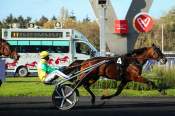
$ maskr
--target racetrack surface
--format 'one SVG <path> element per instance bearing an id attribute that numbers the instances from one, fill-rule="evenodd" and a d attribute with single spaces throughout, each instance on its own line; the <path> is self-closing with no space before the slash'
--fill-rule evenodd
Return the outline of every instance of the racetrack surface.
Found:
<path id="1" fill-rule="evenodd" d="M 51 101 L 51 97 L 0 97 L 0 116 L 22 116 L 20 115 L 27 116 L 79 116 L 130 116 L 175 116 L 175 97 L 116 97 L 112 99 L 108 100 L 106 100 L 105 99 L 105 104 L 102 104 L 104 101 L 100 100 L 100 99 L 101 98 L 97 97 L 96 105 L 92 106 L 90 102 L 90 97 L 80 97 L 80 99 L 76 106 L 72 110 L 66 111 L 57 110 L 53 105 Z"/>

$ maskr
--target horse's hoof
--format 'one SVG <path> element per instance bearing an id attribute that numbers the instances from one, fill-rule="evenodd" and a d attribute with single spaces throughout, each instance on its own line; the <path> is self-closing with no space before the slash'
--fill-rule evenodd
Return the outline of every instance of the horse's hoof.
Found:
<path id="1" fill-rule="evenodd" d="M 159 91 L 161 95 L 167 95 L 166 91 L 162 89 L 163 90 Z"/>
<path id="2" fill-rule="evenodd" d="M 94 105 L 95 105 L 95 100 L 91 100 L 91 104 Z"/>
<path id="3" fill-rule="evenodd" d="M 154 83 L 151 81 L 150 81 L 146 84 L 148 84 L 148 87 L 154 86 Z"/>
<path id="4" fill-rule="evenodd" d="M 95 105 L 95 102 L 91 102 L 91 105 Z"/>
<path id="5" fill-rule="evenodd" d="M 158 92 L 160 92 L 161 93 L 163 89 L 160 89 L 159 87 Z"/>

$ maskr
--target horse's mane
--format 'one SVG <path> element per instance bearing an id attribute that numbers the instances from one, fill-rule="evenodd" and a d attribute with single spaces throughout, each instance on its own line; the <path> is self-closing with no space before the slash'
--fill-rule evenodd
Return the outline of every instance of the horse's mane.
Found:
<path id="1" fill-rule="evenodd" d="M 127 56 L 138 55 L 143 53 L 143 52 L 147 50 L 147 48 L 146 47 L 142 47 L 144 48 L 135 49 L 125 55 Z"/>

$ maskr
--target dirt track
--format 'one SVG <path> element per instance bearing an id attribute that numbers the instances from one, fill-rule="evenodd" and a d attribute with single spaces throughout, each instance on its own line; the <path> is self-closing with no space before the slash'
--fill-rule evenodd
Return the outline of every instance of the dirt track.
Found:
<path id="1" fill-rule="evenodd" d="M 110 100 L 106 100 L 105 104 L 101 105 L 100 104 L 104 101 L 102 101 L 98 98 L 95 106 L 91 106 L 90 101 L 90 97 L 80 97 L 80 99 L 78 103 L 75 108 L 69 111 L 62 111 L 58 110 L 52 105 L 50 97 L 0 97 L 0 115 L 3 116 L 17 116 L 21 115 L 30 116 L 34 116 L 38 115 L 43 116 L 59 116 L 63 115 L 65 116 L 69 115 L 74 116 L 91 116 L 95 115 L 106 116 L 122 116 L 133 116 L 131 115 L 138 116 L 175 116 L 175 98 L 173 97 L 114 97 L 116 98 Z"/>

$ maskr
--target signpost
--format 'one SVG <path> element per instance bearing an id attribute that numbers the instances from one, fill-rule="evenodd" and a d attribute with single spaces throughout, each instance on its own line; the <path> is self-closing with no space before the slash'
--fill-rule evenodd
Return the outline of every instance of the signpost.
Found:
<path id="1" fill-rule="evenodd" d="M 100 16 L 100 56 L 106 56 L 106 46 L 105 31 L 105 23 L 106 9 L 106 0 L 98 0 L 98 4 L 101 5 Z"/>
<path id="2" fill-rule="evenodd" d="M 114 28 L 114 23 L 112 23 L 116 20 L 118 20 L 117 17 L 117 12 L 115 12 L 110 0 L 106 0 L 107 8 L 105 8 L 105 17 L 104 24 L 105 28 L 104 32 L 104 36 L 106 40 L 104 45 L 108 44 L 107 45 L 111 53 L 113 53 L 119 55 L 124 54 L 128 52 L 133 49 L 136 41 L 139 35 L 139 32 L 134 29 L 133 24 L 133 20 L 136 15 L 141 12 L 148 12 L 153 2 L 153 0 L 132 0 L 131 4 L 126 15 L 125 20 L 127 20 L 128 26 L 128 33 L 124 35 L 123 34 L 121 35 L 122 32 L 117 32 L 121 30 L 117 30 L 115 34 L 113 33 L 115 32 L 113 26 Z M 100 24 L 101 17 L 100 17 L 102 13 L 100 12 L 102 8 L 100 7 L 99 3 L 103 3 L 104 1 L 105 0 L 100 0 L 102 2 L 99 2 L 99 0 L 90 0 L 89 0 L 95 14 L 98 20 L 97 20 L 100 26 L 101 22 Z M 102 33 L 101 31 L 100 33 Z"/>
<path id="3" fill-rule="evenodd" d="M 128 24 L 127 20 L 115 20 L 114 25 L 114 33 L 121 34 L 127 34 L 128 32 Z"/>
<path id="4" fill-rule="evenodd" d="M 139 13 L 139 14 L 135 16 L 133 23 L 133 25 L 135 28 L 137 32 L 147 32 L 151 31 L 152 27 L 153 29 L 154 22 L 152 18 L 151 19 L 151 15 L 150 17 L 147 13 Z"/>

